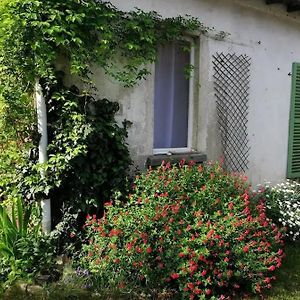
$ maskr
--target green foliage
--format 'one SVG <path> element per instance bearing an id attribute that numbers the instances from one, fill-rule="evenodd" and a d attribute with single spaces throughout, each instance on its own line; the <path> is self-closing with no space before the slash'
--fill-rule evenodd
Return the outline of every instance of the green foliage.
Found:
<path id="1" fill-rule="evenodd" d="M 106 73 L 127 86 L 132 86 L 149 74 L 148 65 L 155 61 L 158 47 L 174 39 L 179 39 L 189 31 L 197 30 L 208 31 L 198 20 L 188 17 L 163 18 L 155 12 L 144 12 L 137 9 L 131 12 L 122 12 L 108 2 L 93 0 L 86 1 L 72 0 L 14 0 L 0 2 L 0 97 L 1 125 L 0 142 L 5 149 L 0 155 L 0 196 L 2 200 L 18 196 L 24 198 L 28 201 L 37 200 L 48 194 L 62 204 L 66 205 L 65 199 L 74 209 L 89 210 L 90 206 L 100 205 L 111 196 L 112 190 L 120 188 L 122 179 L 129 164 L 128 151 L 124 139 L 126 135 L 126 120 L 123 128 L 119 128 L 114 121 L 114 115 L 118 106 L 106 100 L 97 101 L 87 94 L 68 89 L 61 84 L 62 79 L 55 68 L 62 60 L 65 64 L 67 75 L 76 75 L 80 85 L 89 88 L 91 66 L 96 64 L 104 69 Z M 36 131 L 32 96 L 34 84 L 37 79 L 41 83 L 46 97 L 49 116 L 49 162 L 42 166 L 37 163 L 37 146 L 39 137 Z M 95 105 L 95 116 L 84 108 Z M 41 169 L 46 170 L 47 177 L 45 181 L 40 175 Z M 27 153 L 29 149 L 31 154 L 29 158 Z"/>
<path id="2" fill-rule="evenodd" d="M 184 18 L 180 17 L 164 19 L 155 12 L 146 13 L 140 10 L 136 10 L 127 13 L 120 11 L 107 2 L 92 0 L 84 2 L 77 0 L 15 0 L 9 2 L 5 1 L 0 4 L 0 37 L 0 59 L 6 66 L 1 68 L 4 74 L 12 74 L 26 86 L 36 78 L 46 78 L 49 82 L 55 78 L 55 69 L 54 64 L 57 58 L 61 56 L 69 60 L 71 73 L 87 76 L 90 71 L 91 63 L 95 62 L 103 68 L 109 74 L 128 85 L 132 85 L 149 73 L 146 66 L 155 60 L 158 45 L 182 37 L 185 32 L 200 28 L 206 29 L 198 20 L 191 18 Z M 123 67 L 119 63 L 119 57 L 125 57 Z"/>
<path id="3" fill-rule="evenodd" d="M 31 279 L 40 272 L 51 271 L 51 269 L 55 268 L 54 257 L 55 252 L 52 243 L 53 241 L 44 235 L 41 231 L 41 225 L 37 218 L 33 213 L 33 210 L 36 214 L 36 208 L 27 204 L 25 207 L 22 201 L 18 199 L 12 205 L 11 207 L 6 207 L 0 206 L 0 253 L 1 271 L 0 280 L 2 288 L 21 278 Z"/>
<path id="4" fill-rule="evenodd" d="M 16 204 L 14 203 L 12 204 L 11 213 L 10 213 L 4 208 L 0 205 L 0 252 L 1 256 L 18 256 L 17 252 L 19 247 L 18 243 L 24 236 L 25 238 L 28 233 L 29 218 L 31 213 L 31 206 L 24 208 L 23 204 L 20 199 L 16 199 Z M 39 227 L 36 227 L 35 231 Z"/>
<path id="5" fill-rule="evenodd" d="M 52 90 L 49 96 L 49 119 L 51 126 L 49 130 L 49 135 L 52 142 L 49 148 L 49 159 L 46 168 L 50 180 L 53 180 L 52 185 L 59 188 L 52 191 L 58 197 L 74 209 L 88 212 L 90 207 L 96 207 L 100 209 L 104 201 L 109 199 L 114 189 L 122 190 L 125 184 L 126 173 L 131 162 L 128 149 L 125 140 L 127 136 L 127 121 L 123 122 L 124 127 L 119 127 L 115 120 L 115 114 L 119 109 L 119 105 L 106 99 L 98 100 L 87 94 L 83 94 L 75 87 L 68 89 L 60 87 Z"/>
<path id="6" fill-rule="evenodd" d="M 134 189 L 125 205 L 118 202 L 107 206 L 107 211 L 103 219 L 97 220 L 96 216 L 89 217 L 86 224 L 89 235 L 90 244 L 85 247 L 85 254 L 82 260 L 82 266 L 90 271 L 94 280 L 94 287 L 98 290 L 112 286 L 118 286 L 126 292 L 134 287 L 163 288 L 176 289 L 184 299 L 220 299 L 243 293 L 252 293 L 261 294 L 264 289 L 270 288 L 274 270 L 280 267 L 283 254 L 282 247 L 282 235 L 274 224 L 266 217 L 264 200 L 254 203 L 250 201 L 251 195 L 249 187 L 243 178 L 228 174 L 218 165 L 198 166 L 193 165 L 185 166 L 181 163 L 179 167 L 164 165 L 155 170 L 150 170 L 136 179 Z"/>

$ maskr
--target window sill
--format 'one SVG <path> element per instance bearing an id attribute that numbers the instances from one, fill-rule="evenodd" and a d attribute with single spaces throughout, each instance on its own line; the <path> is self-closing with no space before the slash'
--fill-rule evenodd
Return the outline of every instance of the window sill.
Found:
<path id="1" fill-rule="evenodd" d="M 156 167 L 161 165 L 162 161 L 169 162 L 172 164 L 179 163 L 184 158 L 186 162 L 193 161 L 198 164 L 200 164 L 206 161 L 207 159 L 207 155 L 203 153 L 197 152 L 188 152 L 186 153 L 166 154 L 158 154 L 150 156 L 147 158 L 146 165 L 148 167 Z"/>

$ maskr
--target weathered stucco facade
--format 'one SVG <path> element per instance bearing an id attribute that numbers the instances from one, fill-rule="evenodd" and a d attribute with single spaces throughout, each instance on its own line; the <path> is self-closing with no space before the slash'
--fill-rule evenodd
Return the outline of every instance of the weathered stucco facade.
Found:
<path id="1" fill-rule="evenodd" d="M 209 160 L 218 160 L 222 155 L 222 150 L 218 124 L 214 83 L 214 77 L 213 56 L 217 53 L 244 55 L 251 58 L 249 86 L 249 110 L 247 128 L 249 143 L 249 164 L 246 172 L 253 184 L 262 183 L 266 181 L 276 182 L 286 178 L 291 87 L 291 71 L 293 62 L 300 62 L 300 18 L 297 13 L 288 14 L 283 6 L 277 5 L 267 6 L 263 0 L 243 0 L 239 1 L 227 0 L 111 0 L 112 4 L 123 10 L 131 10 L 137 7 L 147 11 L 154 10 L 165 17 L 170 17 L 188 14 L 198 18 L 206 25 L 231 34 L 223 40 L 218 40 L 210 36 L 202 35 L 195 37 L 196 46 L 195 57 L 195 82 L 193 90 L 194 95 L 192 148 L 198 151 L 206 153 Z M 136 88 L 126 88 L 122 87 L 111 79 L 105 77 L 101 70 L 94 69 L 94 78 L 99 92 L 99 96 L 118 101 L 121 105 L 121 109 L 118 115 L 120 121 L 126 118 L 134 123 L 129 131 L 128 141 L 132 155 L 137 165 L 142 169 L 148 156 L 153 154 L 154 75 L 150 75 L 147 80 L 141 82 Z"/>

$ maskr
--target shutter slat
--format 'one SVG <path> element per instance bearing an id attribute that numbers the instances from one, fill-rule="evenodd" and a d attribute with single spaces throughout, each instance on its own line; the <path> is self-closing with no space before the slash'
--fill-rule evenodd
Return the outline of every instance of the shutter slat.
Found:
<path id="1" fill-rule="evenodd" d="M 287 178 L 300 178 L 300 63 L 293 63 L 292 80 L 291 103 L 290 111 L 289 130 L 289 136 L 288 155 Z"/>

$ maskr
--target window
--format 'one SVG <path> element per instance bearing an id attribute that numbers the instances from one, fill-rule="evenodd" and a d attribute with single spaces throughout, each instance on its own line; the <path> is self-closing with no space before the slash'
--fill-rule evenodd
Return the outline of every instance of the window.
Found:
<path id="1" fill-rule="evenodd" d="M 192 76 L 187 76 L 186 68 L 193 64 L 194 49 L 191 45 L 191 41 L 185 40 L 183 41 L 177 41 L 170 43 L 159 49 L 159 56 L 156 64 L 155 75 L 154 119 L 154 154 L 161 154 L 171 152 L 178 153 L 183 152 L 187 152 L 191 150 L 192 122 Z"/>
<path id="2" fill-rule="evenodd" d="M 291 105 L 290 109 L 289 132 L 289 140 L 288 155 L 288 159 L 287 178 L 300 178 L 300 63 L 293 63 L 292 80 L 292 86 Z"/>

